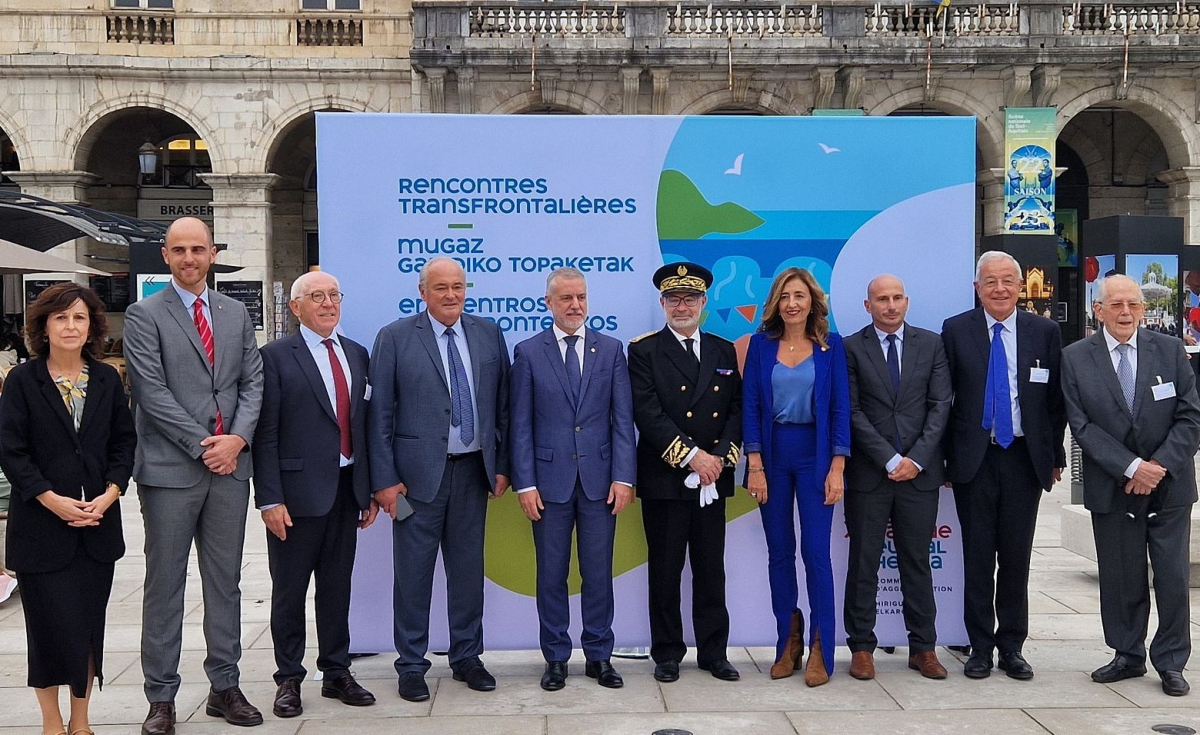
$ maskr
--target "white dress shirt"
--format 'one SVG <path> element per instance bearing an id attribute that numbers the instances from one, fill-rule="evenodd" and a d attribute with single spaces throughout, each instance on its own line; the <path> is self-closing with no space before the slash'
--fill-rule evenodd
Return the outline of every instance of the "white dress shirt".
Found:
<path id="1" fill-rule="evenodd" d="M 1003 325 L 1001 336 L 1007 359 L 1009 391 L 1012 417 L 1013 437 L 1020 437 L 1024 435 L 1021 417 L 1018 386 L 1017 349 L 1016 329 L 1017 325 L 1017 315 L 1016 310 L 1000 323 L 985 311 L 984 315 L 988 331 L 988 338 L 989 346 L 993 336 L 993 329 L 995 324 L 999 323 Z M 994 437 L 994 428 L 992 433 Z"/>
<path id="2" fill-rule="evenodd" d="M 447 330 L 453 328 L 455 342 L 463 367 L 470 392 L 470 409 L 474 417 L 473 425 L 475 428 L 474 437 L 469 445 L 463 443 L 461 436 L 461 426 L 449 425 L 447 452 L 452 455 L 478 451 L 480 447 L 479 437 L 480 433 L 479 414 L 476 405 L 476 388 L 473 382 L 473 372 L 470 352 L 461 318 L 449 327 L 430 317 L 430 321 L 433 327 L 448 389 L 452 390 L 453 383 L 449 367 Z"/>
<path id="3" fill-rule="evenodd" d="M 1104 337 L 1114 371 L 1116 373 L 1120 359 L 1120 354 L 1117 348 L 1121 343 L 1112 336 L 1107 329 L 1103 329 Z M 1127 356 L 1136 384 L 1137 368 L 1137 330 L 1126 343 L 1132 347 Z M 1132 478 L 1142 462 L 1141 458 L 1135 457 L 1124 472 L 1126 477 Z"/>
<path id="4" fill-rule="evenodd" d="M 212 314 L 209 302 L 209 292 L 207 288 L 199 295 L 194 294 L 180 286 L 172 276 L 170 283 L 180 298 L 190 317 L 194 318 L 194 303 L 198 298 L 203 303 L 202 311 L 215 338 L 215 326 L 212 319 Z"/>

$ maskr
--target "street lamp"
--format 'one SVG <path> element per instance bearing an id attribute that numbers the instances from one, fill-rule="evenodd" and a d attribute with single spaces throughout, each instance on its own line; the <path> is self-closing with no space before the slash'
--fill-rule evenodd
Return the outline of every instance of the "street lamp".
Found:
<path id="1" fill-rule="evenodd" d="M 145 182 L 156 174 L 158 166 L 158 148 L 147 140 L 138 150 L 138 156 L 139 170 L 144 184 Z"/>

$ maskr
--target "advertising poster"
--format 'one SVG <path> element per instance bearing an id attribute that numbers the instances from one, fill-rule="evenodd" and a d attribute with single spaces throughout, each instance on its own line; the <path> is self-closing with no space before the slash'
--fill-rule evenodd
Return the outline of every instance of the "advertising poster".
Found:
<path id="1" fill-rule="evenodd" d="M 1098 323 L 1093 306 L 1097 297 L 1099 279 L 1116 273 L 1116 256 L 1112 255 L 1086 256 L 1084 267 L 1085 287 L 1084 291 L 1085 329 L 1085 336 L 1093 334 L 1098 328 Z"/>
<path id="2" fill-rule="evenodd" d="M 1143 325 L 1149 329 L 1178 336 L 1180 327 L 1179 308 L 1179 260 L 1177 255 L 1129 254 L 1126 258 L 1126 273 L 1140 284 L 1146 307 Z"/>
<path id="3" fill-rule="evenodd" d="M 1005 112 L 1005 148 L 1006 154 L 1004 231 L 1012 233 L 1055 232 L 1055 192 L 1054 155 L 1056 136 L 1056 108 L 1007 108 Z"/>
<path id="4" fill-rule="evenodd" d="M 945 318 L 973 306 L 975 183 L 975 122 L 972 118 L 858 117 L 487 116 L 318 113 L 317 122 L 322 269 L 338 277 L 345 295 L 342 327 L 349 336 L 370 347 L 384 324 L 421 313 L 417 273 L 431 257 L 454 257 L 468 273 L 467 311 L 493 320 L 503 328 L 509 348 L 552 325 L 544 300 L 546 276 L 562 265 L 579 268 L 587 277 L 590 328 L 627 341 L 664 324 L 651 274 L 666 262 L 696 261 L 715 273 L 701 329 L 733 341 L 743 356 L 774 275 L 791 265 L 809 269 L 830 295 L 832 326 L 845 335 L 870 321 L 863 307 L 866 285 L 873 276 L 890 272 L 904 279 L 911 298 L 910 323 L 937 331 Z M 488 504 L 485 637 L 489 648 L 538 648 L 533 537 L 530 525 L 511 493 Z M 727 596 L 731 618 L 731 646 L 774 644 L 763 530 L 756 504 L 741 488 L 727 506 Z M 383 521 L 360 536 L 351 619 L 354 651 L 392 651 L 391 523 Z M 618 517 L 614 575 L 617 647 L 648 645 L 646 544 L 637 502 Z M 941 514 L 930 545 L 941 643 L 963 643 L 961 540 L 951 492 L 943 489 Z M 880 645 L 906 645 L 894 553 L 886 548 L 880 560 Z M 438 572 L 430 617 L 431 651 L 447 643 L 444 577 Z M 838 504 L 832 535 L 839 612 L 846 561 L 845 525 Z M 577 641 L 579 577 L 573 573 L 569 583 Z M 938 146 L 894 146 L 894 140 L 938 140 Z"/>

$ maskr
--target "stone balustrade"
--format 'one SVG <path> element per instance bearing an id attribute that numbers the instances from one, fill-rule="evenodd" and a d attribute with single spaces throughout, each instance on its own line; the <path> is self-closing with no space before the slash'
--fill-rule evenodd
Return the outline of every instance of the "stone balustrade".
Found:
<path id="1" fill-rule="evenodd" d="M 115 13 L 106 15 L 107 41 L 118 43 L 174 44 L 174 19 L 172 15 L 161 13 Z"/>
<path id="2" fill-rule="evenodd" d="M 1200 5 L 1187 5 L 1180 2 L 1172 4 L 1132 5 L 1086 5 L 1078 3 L 1063 8 L 1063 35 L 1200 34 Z"/>
<path id="3" fill-rule="evenodd" d="M 477 6 L 472 8 L 469 20 L 469 36 L 481 38 L 494 38 L 512 36 L 546 35 L 564 37 L 622 37 L 626 35 L 624 10 L 616 5 L 609 7 L 579 7 L 563 9 L 555 8 L 521 8 L 510 6 Z"/>
<path id="4" fill-rule="evenodd" d="M 694 38 L 711 37 L 790 37 L 823 35 L 822 14 L 819 5 L 791 7 L 784 3 L 773 7 L 715 7 L 711 5 L 704 7 L 683 7 L 681 3 L 667 11 L 666 35 L 677 36 Z"/>

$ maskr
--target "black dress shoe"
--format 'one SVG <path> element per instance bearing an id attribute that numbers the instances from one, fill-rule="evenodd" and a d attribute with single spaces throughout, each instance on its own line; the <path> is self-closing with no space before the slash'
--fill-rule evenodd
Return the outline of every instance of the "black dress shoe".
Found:
<path id="1" fill-rule="evenodd" d="M 141 735 L 175 735 L 175 705 L 171 702 L 156 702 L 150 704 L 149 712 L 141 728 Z"/>
<path id="2" fill-rule="evenodd" d="M 220 692 L 210 691 L 206 705 L 206 714 L 213 717 L 222 717 L 227 723 L 237 726 L 255 726 L 263 723 L 263 718 L 261 712 L 249 702 L 238 687 L 234 686 Z"/>
<path id="3" fill-rule="evenodd" d="M 991 655 L 977 652 L 970 657 L 964 665 L 964 675 L 969 678 L 976 679 L 984 679 L 990 676 L 993 664 Z"/>
<path id="4" fill-rule="evenodd" d="M 1180 671 L 1160 671 L 1159 675 L 1161 679 L 1162 689 L 1164 693 L 1170 696 L 1184 696 L 1189 693 L 1190 687 Z"/>
<path id="5" fill-rule="evenodd" d="M 709 671 L 713 677 L 724 681 L 736 681 L 740 679 L 740 675 L 736 668 L 726 659 L 722 659 L 712 662 L 699 664 L 700 669 Z"/>
<path id="6" fill-rule="evenodd" d="M 613 668 L 609 660 L 600 660 L 598 661 L 587 661 L 585 668 L 585 673 L 588 677 L 597 679 L 598 683 L 602 686 L 608 688 L 619 688 L 623 687 L 623 680 L 619 673 Z"/>
<path id="7" fill-rule="evenodd" d="M 476 691 L 492 691 L 496 689 L 496 680 L 486 669 L 477 656 L 461 662 L 453 673 L 452 678 L 456 681 L 465 682 L 470 689 Z"/>
<path id="8" fill-rule="evenodd" d="M 1008 677 L 1019 680 L 1028 680 L 1033 678 L 1034 674 L 1033 669 L 1023 657 L 1020 652 L 1012 652 L 1010 653 L 1000 653 L 998 660 L 998 668 L 1006 672 Z"/>
<path id="9" fill-rule="evenodd" d="M 278 685 L 272 709 L 274 716 L 282 718 L 288 718 L 300 715 L 303 711 L 301 696 L 301 681 L 297 678 L 288 678 Z"/>
<path id="10" fill-rule="evenodd" d="M 668 660 L 656 664 L 653 676 L 658 682 L 669 683 L 679 680 L 679 661 Z"/>
<path id="11" fill-rule="evenodd" d="M 348 706 L 366 706 L 373 705 L 376 700 L 373 694 L 360 685 L 347 670 L 331 676 L 326 675 L 322 683 L 321 693 L 323 697 L 337 699 Z"/>
<path id="12" fill-rule="evenodd" d="M 1111 662 L 1093 671 L 1091 677 L 1094 682 L 1105 684 L 1143 676 L 1147 670 L 1143 662 L 1125 656 L 1121 654 L 1116 654 Z"/>
<path id="13" fill-rule="evenodd" d="M 404 674 L 400 675 L 398 685 L 398 692 L 402 699 L 413 702 L 419 702 L 428 700 L 430 696 L 429 690 L 424 678 L 423 674 L 416 672 L 409 672 Z"/>
<path id="14" fill-rule="evenodd" d="M 566 662 L 556 661 L 547 662 L 540 684 L 541 688 L 547 691 L 557 691 L 565 688 L 565 680 L 568 675 L 568 668 Z"/>

